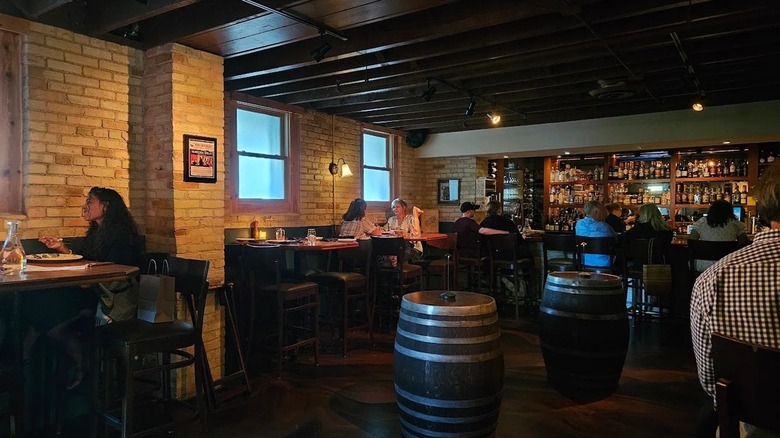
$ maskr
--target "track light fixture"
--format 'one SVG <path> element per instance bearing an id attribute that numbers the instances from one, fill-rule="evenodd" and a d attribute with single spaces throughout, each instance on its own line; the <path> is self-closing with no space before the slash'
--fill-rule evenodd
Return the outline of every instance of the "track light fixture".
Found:
<path id="1" fill-rule="evenodd" d="M 324 31 L 320 30 L 320 42 L 321 42 L 320 46 L 316 48 L 310 52 L 312 58 L 315 62 L 319 63 L 332 48 L 332 46 L 324 40 Z"/>
<path id="2" fill-rule="evenodd" d="M 476 107 L 476 103 L 474 99 L 472 98 L 469 103 L 465 111 L 465 116 L 472 116 L 474 113 Z"/>
<path id="3" fill-rule="evenodd" d="M 705 99 L 703 94 L 699 94 L 696 99 L 695 98 L 691 106 L 694 111 L 699 112 L 703 111 L 705 107 Z"/>
<path id="4" fill-rule="evenodd" d="M 435 86 L 431 86 L 430 82 L 430 78 L 428 81 L 428 87 L 426 91 L 422 93 L 421 97 L 427 102 L 429 102 L 432 98 L 436 92 L 437 90 Z"/>
<path id="5" fill-rule="evenodd" d="M 490 120 L 493 125 L 500 123 L 502 117 L 494 112 L 492 113 L 488 113 L 487 116 Z"/>

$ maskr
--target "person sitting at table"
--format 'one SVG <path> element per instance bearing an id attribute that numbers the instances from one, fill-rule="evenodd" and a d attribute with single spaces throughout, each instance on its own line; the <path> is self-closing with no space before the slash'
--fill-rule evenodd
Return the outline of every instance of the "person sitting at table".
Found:
<path id="1" fill-rule="evenodd" d="M 115 321 L 131 319 L 137 317 L 138 293 L 138 281 L 134 278 L 129 280 L 95 284 L 92 288 L 98 299 L 97 310 L 85 309 L 79 297 L 84 297 L 83 293 L 78 295 L 65 293 L 59 290 L 44 294 L 35 294 L 36 303 L 27 317 L 34 331 L 24 343 L 30 347 L 38 333 L 44 333 L 76 363 L 68 383 L 68 389 L 78 385 L 82 377 L 82 362 L 81 347 L 75 334 L 76 324 L 93 317 L 91 326 L 107 324 Z M 113 189 L 92 186 L 82 209 L 82 218 L 90 224 L 79 253 L 86 259 L 141 267 L 142 259 L 141 239 L 135 222 L 121 195 Z M 43 236 L 39 240 L 47 246 L 63 254 L 74 253 L 61 239 Z M 86 324 L 78 324 L 81 329 Z"/>
<path id="2" fill-rule="evenodd" d="M 477 242 L 479 234 L 488 235 L 509 234 L 509 231 L 496 229 L 483 226 L 479 224 L 473 219 L 480 206 L 467 201 L 460 205 L 462 216 L 453 223 L 452 232 L 458 233 L 458 250 L 461 256 L 469 258 L 475 258 L 479 257 L 479 249 Z"/>
<path id="3" fill-rule="evenodd" d="M 373 235 L 381 235 L 381 228 L 372 223 L 366 216 L 366 211 L 367 205 L 366 201 L 360 198 L 357 198 L 351 202 L 347 211 L 342 217 L 342 221 L 339 235 L 358 238 L 364 238 Z"/>
<path id="4" fill-rule="evenodd" d="M 737 219 L 734 215 L 731 203 L 724 200 L 717 200 L 709 207 L 707 215 L 694 223 L 689 238 L 693 240 L 714 241 L 736 241 L 743 245 L 749 243 L 749 238 L 747 237 L 745 224 Z M 716 261 L 700 260 L 695 260 L 695 268 L 698 272 L 702 272 L 714 264 Z"/>
<path id="5" fill-rule="evenodd" d="M 399 231 L 406 235 L 412 235 L 419 232 L 419 217 L 415 217 L 415 215 L 409 214 L 407 202 L 400 198 L 396 198 L 391 202 L 391 206 L 394 216 L 390 217 L 385 225 L 384 229 L 388 231 Z M 408 261 L 418 261 L 422 254 L 422 244 L 419 240 L 410 243 L 410 251 L 407 252 Z M 416 208 L 414 212 L 418 215 L 423 212 Z"/>
<path id="6" fill-rule="evenodd" d="M 605 219 L 604 222 L 608 224 L 616 233 L 622 233 L 626 231 L 626 224 L 621 217 L 622 215 L 622 208 L 621 204 L 617 203 L 611 203 L 604 206 L 609 214 Z"/>
<path id="7" fill-rule="evenodd" d="M 615 237 L 617 233 L 603 220 L 607 215 L 606 210 L 600 201 L 587 201 L 583 206 L 585 217 L 577 221 L 575 227 L 575 232 L 576 236 L 589 237 Z M 610 256 L 598 254 L 584 254 L 584 260 L 583 261 L 586 266 L 603 267 L 609 266 L 610 262 Z"/>

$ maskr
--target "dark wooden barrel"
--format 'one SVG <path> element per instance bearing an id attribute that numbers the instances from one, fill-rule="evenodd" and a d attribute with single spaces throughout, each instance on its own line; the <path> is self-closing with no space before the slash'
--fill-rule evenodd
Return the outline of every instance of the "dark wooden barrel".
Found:
<path id="1" fill-rule="evenodd" d="M 504 377 L 503 353 L 500 343 L 500 329 L 495 300 L 489 296 L 468 292 L 450 292 L 454 297 L 444 300 L 441 291 L 426 291 L 406 294 L 402 299 L 394 352 L 394 381 L 403 435 L 409 437 L 444 437 L 451 436 L 468 437 L 489 436 L 495 433 L 500 406 Z"/>
<path id="2" fill-rule="evenodd" d="M 549 383 L 558 391 L 574 399 L 594 400 L 608 396 L 616 391 L 622 371 L 627 351 L 629 331 L 624 292 L 620 278 L 614 275 L 578 272 L 553 272 L 548 275 L 539 311 L 539 337 Z"/>

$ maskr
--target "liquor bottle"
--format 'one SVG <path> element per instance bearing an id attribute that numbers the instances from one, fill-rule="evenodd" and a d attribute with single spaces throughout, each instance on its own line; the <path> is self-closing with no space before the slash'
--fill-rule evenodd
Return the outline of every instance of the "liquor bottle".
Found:
<path id="1" fill-rule="evenodd" d="M 6 222 L 7 230 L 5 240 L 0 253 L 0 269 L 2 269 L 2 274 L 7 275 L 17 275 L 25 271 L 27 263 L 25 252 L 21 243 L 18 229 L 19 225 L 19 221 L 11 220 Z"/>
<path id="2" fill-rule="evenodd" d="M 736 205 L 740 204 L 741 202 L 741 193 L 739 189 L 739 185 L 735 183 L 734 186 L 734 191 L 732 197 L 732 203 Z"/>
<path id="3" fill-rule="evenodd" d="M 689 177 L 689 165 L 687 161 L 687 159 L 683 164 L 681 171 L 681 176 L 682 178 L 686 178 Z"/>

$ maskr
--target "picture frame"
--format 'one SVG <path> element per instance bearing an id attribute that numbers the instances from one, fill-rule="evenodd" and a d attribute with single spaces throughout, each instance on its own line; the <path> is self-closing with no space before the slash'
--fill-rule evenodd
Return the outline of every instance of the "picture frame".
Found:
<path id="1" fill-rule="evenodd" d="M 215 138 L 184 134 L 184 181 L 189 182 L 212 183 L 216 183 L 217 179 L 216 171 L 217 165 L 217 139 Z"/>
<path id="2" fill-rule="evenodd" d="M 439 179 L 437 186 L 437 200 L 439 204 L 453 204 L 457 205 L 460 201 L 460 179 Z"/>

